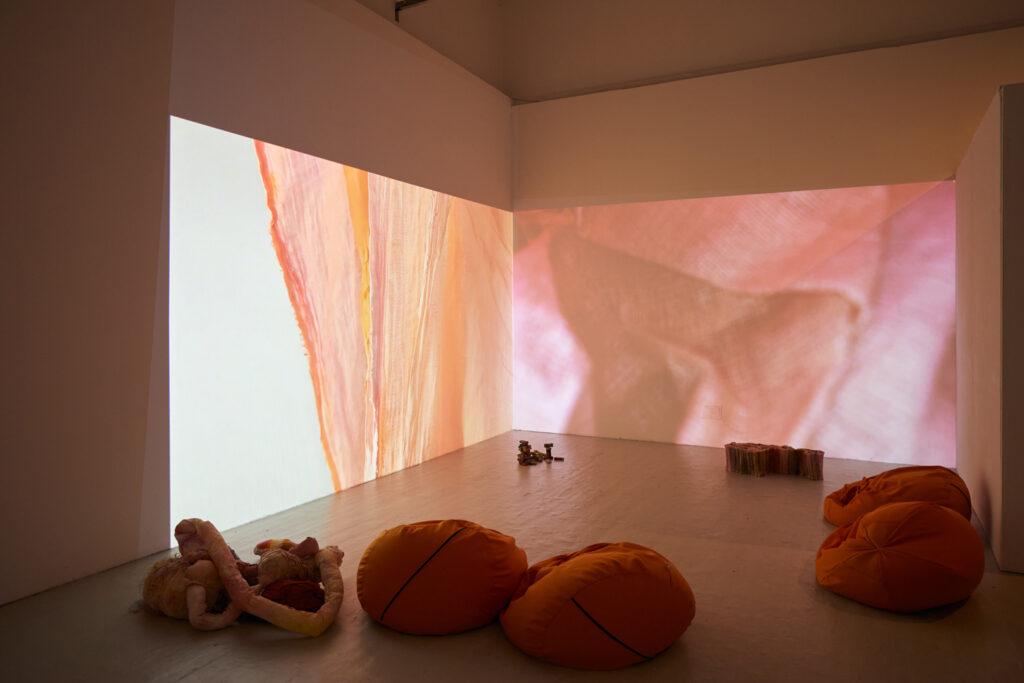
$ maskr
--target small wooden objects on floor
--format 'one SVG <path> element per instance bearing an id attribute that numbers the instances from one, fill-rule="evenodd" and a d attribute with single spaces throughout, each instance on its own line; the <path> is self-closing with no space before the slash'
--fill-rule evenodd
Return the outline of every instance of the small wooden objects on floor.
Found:
<path id="1" fill-rule="evenodd" d="M 543 462 L 550 464 L 553 461 L 564 461 L 563 457 L 552 456 L 553 443 L 544 443 L 545 452 L 533 450 L 528 440 L 520 440 L 518 450 L 517 460 L 520 466 L 531 466 Z"/>
<path id="2" fill-rule="evenodd" d="M 823 476 L 823 451 L 803 448 L 793 448 L 787 445 L 778 446 L 755 443 L 740 443 L 732 442 L 725 445 L 726 455 L 726 469 L 731 472 L 754 475 L 759 477 L 768 474 L 786 474 L 803 476 L 812 480 L 821 480 Z"/>

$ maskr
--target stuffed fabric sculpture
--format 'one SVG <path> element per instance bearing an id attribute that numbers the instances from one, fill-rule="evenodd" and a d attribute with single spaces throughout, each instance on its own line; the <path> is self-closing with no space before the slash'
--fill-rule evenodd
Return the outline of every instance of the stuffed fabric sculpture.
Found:
<path id="1" fill-rule="evenodd" d="M 494 620 L 510 598 L 527 566 L 525 552 L 515 545 L 515 538 L 464 520 L 443 520 L 403 525 L 384 531 L 369 546 L 362 557 L 357 574 L 357 593 L 361 606 L 374 619 L 386 626 L 405 633 L 436 635 L 454 633 L 482 626 Z"/>
<path id="2" fill-rule="evenodd" d="M 899 502 L 881 506 L 829 535 L 818 550 L 815 566 L 818 583 L 830 591 L 875 607 L 899 612 L 916 611 L 940 606 L 966 599 L 982 580 L 985 562 L 983 543 L 975 529 L 959 512 L 932 502 Z"/>
<path id="3" fill-rule="evenodd" d="M 914 466 L 893 469 L 846 485 L 829 495 L 824 502 L 824 517 L 834 525 L 846 525 L 883 504 L 910 501 L 926 501 L 936 503 L 954 510 L 969 520 L 971 513 L 971 499 L 966 483 L 952 470 L 939 466 Z"/>
<path id="4" fill-rule="evenodd" d="M 157 562 L 147 575 L 143 589 L 143 598 L 146 605 L 158 612 L 174 618 L 187 618 L 194 627 L 204 630 L 224 628 L 234 622 L 243 611 L 286 629 L 309 636 L 319 635 L 333 623 L 342 600 L 343 585 L 339 569 L 343 554 L 335 545 L 321 548 L 314 538 L 309 538 L 298 544 L 288 541 L 270 541 L 259 544 L 254 552 L 261 557 L 257 565 L 238 561 L 215 527 L 209 522 L 197 519 L 185 519 L 174 529 L 181 556 Z M 263 595 L 265 589 L 275 585 L 275 591 L 283 595 L 282 581 L 323 582 L 324 594 L 322 605 L 313 613 L 276 602 Z M 309 607 L 308 597 L 303 599 Z"/>
<path id="5" fill-rule="evenodd" d="M 529 567 L 508 607 L 501 613 L 501 623 L 508 638 L 523 651 L 550 663 L 584 669 L 615 669 L 651 659 L 672 644 L 688 627 L 695 615 L 695 599 L 689 585 L 672 563 L 653 550 L 631 543 L 599 543 L 570 554 L 556 556 Z"/>
<path id="6" fill-rule="evenodd" d="M 160 560 L 152 566 L 145 579 L 143 590 L 143 602 L 152 610 L 176 619 L 188 619 L 193 627 L 202 630 L 214 630 L 226 627 L 235 622 L 241 613 L 239 607 L 231 602 L 221 581 L 215 565 L 208 559 L 189 559 L 184 556 Z"/>

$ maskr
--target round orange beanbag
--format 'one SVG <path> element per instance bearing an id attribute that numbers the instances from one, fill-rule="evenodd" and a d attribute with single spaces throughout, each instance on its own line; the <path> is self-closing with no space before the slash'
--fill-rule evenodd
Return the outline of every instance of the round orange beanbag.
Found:
<path id="1" fill-rule="evenodd" d="M 967 485 L 953 470 L 939 466 L 914 466 L 893 469 L 846 485 L 827 496 L 824 505 L 824 516 L 830 522 L 836 525 L 850 524 L 862 515 L 884 504 L 899 502 L 920 501 L 937 503 L 956 511 L 969 521 L 971 514 L 971 501 Z"/>
<path id="2" fill-rule="evenodd" d="M 841 527 L 826 538 L 817 553 L 815 565 L 818 582 L 830 591 L 878 608 L 903 612 L 933 608 L 966 599 L 982 580 L 985 562 L 983 542 L 972 525 L 958 513 L 946 507 L 927 502 L 901 502 L 881 506 L 849 525 Z"/>
<path id="3" fill-rule="evenodd" d="M 653 550 L 631 543 L 599 543 L 570 554 L 554 557 L 529 567 L 509 605 L 501 614 L 501 623 L 508 638 L 523 651 L 553 664 L 584 669 L 616 669 L 650 659 L 671 645 L 687 628 L 695 615 L 695 599 L 690 586 L 671 562 Z"/>
<path id="4" fill-rule="evenodd" d="M 465 520 L 422 521 L 385 530 L 372 542 L 363 555 L 357 570 L 357 593 L 360 604 L 371 617 L 386 626 L 410 634 L 450 634 L 482 626 L 494 620 L 513 594 L 527 565 L 525 552 L 516 546 L 514 538 Z"/>

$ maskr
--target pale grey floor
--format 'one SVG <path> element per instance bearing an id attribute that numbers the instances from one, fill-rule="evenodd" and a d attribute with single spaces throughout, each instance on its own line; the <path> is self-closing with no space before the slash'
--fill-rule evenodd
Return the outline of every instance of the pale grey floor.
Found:
<path id="1" fill-rule="evenodd" d="M 138 609 L 138 590 L 152 556 L 0 608 L 0 681 L 56 680 L 199 681 L 492 681 L 598 679 L 724 681 L 1024 681 L 1024 575 L 997 572 L 991 560 L 981 585 L 967 603 L 918 615 L 893 615 L 835 596 L 816 585 L 812 560 L 819 544 L 833 528 L 821 516 L 822 498 L 841 484 L 892 466 L 826 458 L 824 482 L 784 476 L 756 478 L 724 472 L 723 450 L 593 438 L 513 432 L 413 468 L 227 532 L 224 537 L 248 560 L 248 549 L 264 538 L 314 536 L 347 552 L 342 568 L 347 592 L 337 623 L 319 639 L 301 638 L 265 624 L 247 623 L 209 634 Z M 441 637 L 404 636 L 374 624 L 361 610 L 355 595 L 355 571 L 363 551 L 379 531 L 405 522 L 463 517 L 515 536 L 531 563 L 599 541 L 630 541 L 653 547 L 673 561 L 690 583 L 697 599 L 697 618 L 677 643 L 651 662 L 611 673 L 585 672 L 551 666 L 527 657 L 506 640 L 497 624 L 464 634 Z M 554 442 L 565 462 L 520 469 L 514 460 L 518 438 Z"/>

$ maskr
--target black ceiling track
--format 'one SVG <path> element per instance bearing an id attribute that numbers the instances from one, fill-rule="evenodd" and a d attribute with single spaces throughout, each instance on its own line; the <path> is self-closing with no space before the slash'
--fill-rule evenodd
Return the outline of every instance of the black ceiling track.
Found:
<path id="1" fill-rule="evenodd" d="M 426 1 L 427 0 L 397 0 L 394 7 L 395 15 L 395 21 L 399 22 L 399 15 L 402 10 Z"/>

